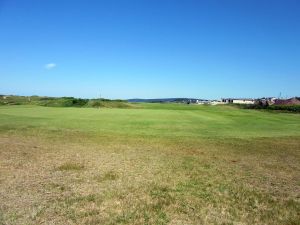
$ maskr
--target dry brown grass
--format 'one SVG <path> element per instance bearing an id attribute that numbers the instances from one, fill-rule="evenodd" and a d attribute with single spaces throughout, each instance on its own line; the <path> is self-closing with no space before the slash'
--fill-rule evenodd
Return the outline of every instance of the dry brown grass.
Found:
<path id="1" fill-rule="evenodd" d="M 2 134 L 0 138 L 0 203 L 0 221 L 4 224 L 299 224 L 300 215 L 299 190 L 300 178 L 300 140 L 293 138 L 271 139 L 247 139 L 243 141 L 236 139 L 213 140 L 207 139 L 189 141 L 181 139 L 173 140 L 164 140 L 155 138 L 143 139 L 127 139 L 120 137 L 111 142 L 109 138 L 101 138 L 66 136 L 63 141 L 58 138 L 49 140 L 49 138 Z"/>

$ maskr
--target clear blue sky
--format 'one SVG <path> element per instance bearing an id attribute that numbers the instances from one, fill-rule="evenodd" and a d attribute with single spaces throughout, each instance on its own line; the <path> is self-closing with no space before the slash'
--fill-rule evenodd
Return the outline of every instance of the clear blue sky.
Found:
<path id="1" fill-rule="evenodd" d="M 300 96 L 300 0 L 205 0 L 100 0 L 96 1 L 80 0 L 42 0 L 0 0 L 0 93 L 5 94 L 91 97 L 99 97 L 100 91 L 103 98 L 123 98 L 194 97 L 205 98 L 278 96 L 280 91 L 285 96 Z"/>

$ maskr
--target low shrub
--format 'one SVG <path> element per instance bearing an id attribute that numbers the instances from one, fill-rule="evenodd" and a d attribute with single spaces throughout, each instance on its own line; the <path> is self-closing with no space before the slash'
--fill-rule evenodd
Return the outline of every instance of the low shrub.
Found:
<path id="1" fill-rule="evenodd" d="M 257 104 L 251 105 L 244 105 L 240 104 L 235 106 L 244 109 L 250 109 L 267 110 L 287 112 L 291 112 L 300 113 L 300 105 L 261 105 Z"/>

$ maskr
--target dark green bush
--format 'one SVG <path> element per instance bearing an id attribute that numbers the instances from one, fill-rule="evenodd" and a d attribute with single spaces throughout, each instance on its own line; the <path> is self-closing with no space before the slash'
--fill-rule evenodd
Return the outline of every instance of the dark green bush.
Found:
<path id="1" fill-rule="evenodd" d="M 236 106 L 243 109 L 260 109 L 276 111 L 280 111 L 300 113 L 300 105 L 262 105 L 258 104 L 250 105 L 243 105 L 241 104 Z"/>
<path id="2" fill-rule="evenodd" d="M 276 110 L 287 111 L 300 113 L 300 105 L 271 105 L 270 107 L 269 105 L 267 109 L 272 110 Z"/>
<path id="3" fill-rule="evenodd" d="M 72 102 L 72 106 L 81 106 L 81 107 L 86 105 L 87 104 L 89 100 L 85 99 L 79 99 L 81 98 L 77 99 L 73 99 Z"/>

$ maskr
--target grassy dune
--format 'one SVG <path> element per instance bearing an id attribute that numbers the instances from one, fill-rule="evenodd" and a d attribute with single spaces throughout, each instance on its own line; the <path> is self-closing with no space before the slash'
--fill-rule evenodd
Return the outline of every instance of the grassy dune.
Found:
<path id="1" fill-rule="evenodd" d="M 240 109 L 224 106 L 194 106 L 175 104 L 137 104 L 136 108 L 128 109 L 61 108 L 30 106 L 0 106 L 0 224 L 239 224 L 300 224 L 300 114 L 276 113 Z"/>

